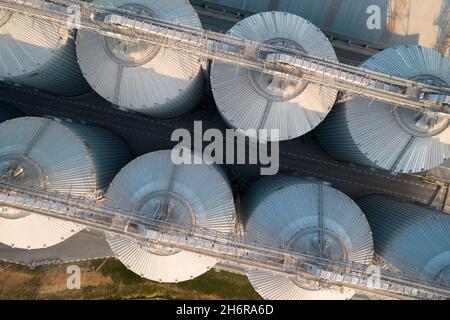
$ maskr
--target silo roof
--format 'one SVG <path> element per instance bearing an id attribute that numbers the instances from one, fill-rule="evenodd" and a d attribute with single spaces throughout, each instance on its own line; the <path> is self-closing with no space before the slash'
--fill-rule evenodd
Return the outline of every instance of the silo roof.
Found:
<path id="1" fill-rule="evenodd" d="M 375 252 L 401 270 L 416 275 L 422 276 L 429 280 L 435 280 L 440 277 L 450 283 L 450 217 L 437 211 L 396 199 L 379 195 L 374 195 L 361 198 L 358 203 L 366 214 L 374 235 Z"/>
<path id="2" fill-rule="evenodd" d="M 14 107 L 8 105 L 0 104 L 0 123 L 4 122 L 4 121 L 12 119 L 18 117 L 24 116 L 24 113 L 20 110 Z"/>
<path id="3" fill-rule="evenodd" d="M 337 90 L 324 87 L 303 81 L 293 81 L 280 78 L 228 64 L 215 61 L 211 71 L 211 84 L 215 100 L 219 110 L 230 126 L 240 129 L 280 129 L 280 140 L 286 140 L 293 139 L 307 133 L 319 124 L 325 117 L 331 109 L 336 99 Z M 335 52 L 325 35 L 315 26 L 308 21 L 298 16 L 282 12 L 266 12 L 251 16 L 236 24 L 228 33 L 233 36 L 290 48 L 318 57 L 333 61 L 338 61 Z"/>
<path id="4" fill-rule="evenodd" d="M 57 24 L 48 21 L 36 19 L 20 14 L 4 11 L 0 11 L 0 78 L 7 78 L 20 77 L 35 72 L 48 62 L 54 55 L 54 51 L 65 45 L 67 39 L 68 33 L 65 25 Z"/>
<path id="5" fill-rule="evenodd" d="M 349 300 L 355 293 L 353 290 L 342 287 L 328 287 L 326 288 L 314 286 L 307 287 L 306 281 L 290 279 L 282 275 L 263 270 L 252 269 L 248 273 L 248 277 L 252 285 L 259 294 L 266 300 Z"/>
<path id="6" fill-rule="evenodd" d="M 19 211 L 12 208 L 0 206 L 0 242 L 15 248 L 28 249 L 39 249 L 53 246 L 65 240 L 84 229 L 84 226 L 61 220 L 23 211 Z"/>
<path id="7" fill-rule="evenodd" d="M 355 143 L 368 160 L 378 167 L 397 172 L 413 173 L 428 170 L 444 162 L 450 158 L 450 131 L 448 119 L 442 118 L 408 109 L 393 106 L 361 97 L 356 97 L 346 103 L 346 117 L 350 133 Z M 402 46 L 386 49 L 368 60 L 362 67 L 400 77 L 429 83 L 438 86 L 450 86 L 450 61 L 434 50 L 415 46 Z"/>
<path id="8" fill-rule="evenodd" d="M 246 217 L 246 240 L 297 252 L 317 256 L 321 255 L 332 260 L 346 260 L 362 263 L 369 263 L 372 259 L 373 245 L 370 227 L 363 213 L 353 201 L 340 192 L 320 182 L 282 175 L 274 177 L 267 177 L 260 180 L 248 191 L 245 199 Z M 297 282 L 266 271 L 254 271 L 249 272 L 249 277 L 257 290 L 264 298 L 275 299 L 332 299 L 348 299 L 353 293 L 344 289 L 312 287 L 306 282 Z M 324 247 L 320 250 L 319 239 L 319 230 L 323 230 Z M 320 216 L 322 216 L 323 227 L 320 227 Z M 280 284 L 285 284 L 286 288 L 280 289 Z"/>
<path id="9" fill-rule="evenodd" d="M 198 58 L 188 54 L 146 43 L 132 43 L 113 39 L 88 31 L 80 31 L 77 37 L 77 56 L 84 76 L 97 93 L 119 107 L 162 117 L 177 115 L 186 110 L 185 104 L 193 103 L 194 99 L 192 95 L 201 95 L 201 64 Z M 183 0 L 115 0 L 111 1 L 101 0 L 95 0 L 94 3 L 101 5 L 110 5 L 141 14 L 155 17 L 188 26 L 201 28 L 201 23 L 196 12 L 188 2 Z M 182 94 L 186 95 L 184 103 L 179 102 L 170 109 L 162 108 L 176 100 Z"/>
<path id="10" fill-rule="evenodd" d="M 25 117 L 6 121 L 0 125 L 0 172 L 8 181 L 29 187 L 41 188 L 46 190 L 87 197 L 93 199 L 97 198 L 97 191 L 106 185 L 110 180 L 115 172 L 128 160 L 129 152 L 116 136 L 106 130 L 43 118 Z M 15 210 L 8 208 L 0 218 L 0 241 L 18 248 L 35 249 L 52 246 L 60 242 L 84 228 L 72 223 Z"/>
<path id="11" fill-rule="evenodd" d="M 202 164 L 196 164 L 174 165 L 171 159 L 171 151 L 160 151 L 147 154 L 138 158 L 122 169 L 113 181 L 107 193 L 105 206 L 127 210 L 137 215 L 143 215 L 177 224 L 188 226 L 195 225 L 223 232 L 230 233 L 234 230 L 235 208 L 231 188 L 223 171 L 219 167 Z M 108 235 L 107 239 L 114 253 L 129 269 L 143 277 L 156 281 L 167 282 L 176 282 L 188 280 L 200 275 L 216 264 L 215 259 L 194 253 L 177 250 L 170 250 L 156 246 L 145 248 L 140 247 L 133 239 L 120 236 Z M 146 234 L 147 230 L 137 230 L 142 234 Z"/>
<path id="12" fill-rule="evenodd" d="M 67 29 L 66 24 L 46 20 L 38 19 L 18 13 L 12 13 L 8 11 L 0 11 L 0 79 L 65 96 L 73 96 L 85 93 L 90 89 L 82 75 L 76 59 L 74 42 L 71 34 Z"/>

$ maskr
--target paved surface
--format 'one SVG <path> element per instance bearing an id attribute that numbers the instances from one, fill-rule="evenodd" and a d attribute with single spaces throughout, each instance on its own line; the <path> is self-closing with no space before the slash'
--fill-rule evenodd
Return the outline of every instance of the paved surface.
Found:
<path id="1" fill-rule="evenodd" d="M 92 260 L 101 258 L 112 257 L 114 256 L 106 240 L 105 236 L 102 232 L 92 231 L 82 231 L 60 244 L 44 249 L 33 250 L 19 249 L 14 249 L 0 243 L 0 260 L 12 262 L 32 267 L 33 266 L 46 265 L 48 264 L 74 262 L 84 260 Z"/>

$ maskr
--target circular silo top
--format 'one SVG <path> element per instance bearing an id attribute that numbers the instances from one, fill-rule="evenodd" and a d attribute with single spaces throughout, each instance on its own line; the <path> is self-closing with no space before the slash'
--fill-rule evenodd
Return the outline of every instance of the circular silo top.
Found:
<path id="1" fill-rule="evenodd" d="M 425 171 L 439 165 L 450 158 L 450 135 L 449 120 L 432 114 L 399 107 L 361 97 L 356 97 L 345 104 L 347 112 L 346 116 L 350 133 L 355 143 L 368 160 L 378 167 L 396 172 L 413 173 Z M 450 86 L 450 61 L 434 50 L 417 46 L 401 46 L 386 49 L 368 60 L 362 67 L 372 70 L 437 86 Z"/>
<path id="2" fill-rule="evenodd" d="M 110 208 L 117 208 L 130 212 L 130 214 L 142 216 L 164 222 L 174 226 L 181 225 L 189 228 L 193 226 L 205 227 L 213 230 L 230 233 L 234 230 L 235 209 L 231 188 L 224 173 L 219 167 L 202 164 L 185 164 L 177 165 L 173 164 L 170 151 L 159 151 L 147 154 L 136 159 L 123 168 L 113 181 L 107 193 L 105 205 Z M 213 258 L 173 248 L 169 248 L 155 244 L 143 247 L 130 238 L 116 235 L 108 235 L 107 239 L 115 255 L 131 270 L 142 277 L 161 282 L 178 282 L 188 280 L 200 275 L 214 266 L 217 261 Z M 127 225 L 128 230 L 150 237 L 155 234 L 150 230 L 134 225 Z"/>
<path id="3" fill-rule="evenodd" d="M 381 256 L 388 262 L 406 274 L 420 277 L 426 280 L 446 281 L 450 280 L 450 217 L 438 211 L 389 197 L 377 195 L 371 195 L 358 200 L 358 204 L 361 208 L 365 212 L 373 232 L 375 248 L 376 253 Z"/>
<path id="4" fill-rule="evenodd" d="M 124 145 L 115 136 L 103 129 L 90 127 L 43 118 L 27 117 L 10 120 L 0 124 L 0 177 L 6 181 L 23 186 L 89 198 L 96 199 L 98 190 L 104 187 L 106 182 L 125 161 L 129 155 Z M 66 239 L 85 227 L 73 223 L 24 211 L 18 212 L 9 208 L 2 207 L 3 212 L 0 218 L 0 242 L 19 248 L 30 249 L 37 249 L 52 246 Z"/>
<path id="5" fill-rule="evenodd" d="M 158 117 L 172 117 L 183 113 L 192 108 L 202 93 L 202 82 L 201 63 L 197 57 L 187 54 L 145 42 L 133 42 L 107 37 L 88 31 L 79 31 L 77 38 L 77 55 L 81 69 L 85 77 L 94 90 L 107 100 L 120 107 Z M 166 1 L 150 0 L 115 0 L 111 1 L 101 0 L 94 0 L 95 4 L 115 7 L 137 14 L 169 21 L 192 27 L 201 28 L 201 23 L 196 12 L 190 4 L 183 0 L 170 0 Z"/>
<path id="6" fill-rule="evenodd" d="M 293 80 L 243 68 L 238 68 L 234 65 L 215 61 L 211 73 L 211 80 L 214 97 L 219 110 L 226 121 L 232 127 L 245 130 L 254 129 L 280 129 L 280 140 L 286 140 L 293 139 L 307 133 L 318 125 L 325 117 L 331 109 L 336 99 L 337 90 L 327 88 L 301 80 Z M 290 49 L 328 60 L 337 61 L 335 52 L 325 35 L 316 27 L 308 21 L 298 16 L 292 14 L 279 12 L 267 12 L 254 15 L 243 20 L 235 25 L 228 33 L 230 35 Z"/>
<path id="7" fill-rule="evenodd" d="M 65 24 L 54 23 L 44 20 L 34 19 L 27 16 L 2 10 L 0 10 L 0 78 L 7 79 L 30 76 L 30 74 L 35 73 L 54 58 L 56 51 L 66 45 L 68 36 Z"/>
<path id="8" fill-rule="evenodd" d="M 340 192 L 320 182 L 282 175 L 260 179 L 247 193 L 245 198 L 246 208 L 246 237 L 247 241 L 309 255 L 337 261 L 350 261 L 369 264 L 372 258 L 373 245 L 370 227 L 363 213 L 353 201 Z M 254 284 L 257 291 L 266 299 L 348 299 L 353 295 L 353 291 L 334 287 L 325 287 L 313 279 L 292 279 L 266 271 L 258 270 L 252 270 L 249 274 L 250 281 Z"/>

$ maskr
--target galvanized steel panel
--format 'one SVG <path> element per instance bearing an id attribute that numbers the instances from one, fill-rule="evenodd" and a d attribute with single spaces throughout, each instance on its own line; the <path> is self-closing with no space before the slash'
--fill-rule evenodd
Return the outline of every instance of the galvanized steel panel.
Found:
<path id="1" fill-rule="evenodd" d="M 201 164 L 183 165 L 174 165 L 171 159 L 171 151 L 160 151 L 147 154 L 138 158 L 123 168 L 113 181 L 107 193 L 105 206 L 124 209 L 139 215 L 147 215 L 161 220 L 160 209 L 164 208 L 164 203 L 167 199 L 167 207 L 171 212 L 165 219 L 171 222 L 186 225 L 195 225 L 229 233 L 234 230 L 235 216 L 235 208 L 231 188 L 224 172 L 220 167 Z M 120 236 L 108 235 L 107 239 L 114 253 L 129 269 L 143 277 L 156 281 L 165 282 L 176 282 L 188 280 L 203 274 L 217 262 L 215 259 L 188 252 L 180 251 L 159 253 L 153 249 L 142 248 L 132 239 Z"/>
<path id="2" fill-rule="evenodd" d="M 450 158 L 450 129 L 446 120 L 420 115 L 417 111 L 403 109 L 380 102 L 361 97 L 355 97 L 350 101 L 335 108 L 316 131 L 319 142 L 329 153 L 338 159 L 373 166 L 396 172 L 415 173 L 425 171 L 441 164 Z M 450 84 L 450 61 L 434 50 L 417 46 L 401 46 L 384 50 L 367 61 L 362 67 L 408 79 L 415 79 L 421 82 L 425 79 L 432 80 L 441 85 Z"/>
<path id="3" fill-rule="evenodd" d="M 444 45 L 446 33 L 446 23 L 450 6 L 450 0 L 417 1 L 413 0 L 197 0 L 193 3 L 212 4 L 217 4 L 247 12 L 283 11 L 298 15 L 308 20 L 325 31 L 333 33 L 342 38 L 375 45 L 381 47 L 388 47 L 394 45 L 419 45 L 436 48 Z M 368 11 L 369 6 L 377 6 L 380 10 L 380 28 L 368 29 L 367 22 L 374 11 Z"/>
<path id="4" fill-rule="evenodd" d="M 10 13 L 3 11 L 0 21 L 0 80 L 4 80 L 17 83 L 62 95 L 71 96 L 78 95 L 86 92 L 90 89 L 82 75 L 76 59 L 74 42 L 65 24 L 55 24 L 51 22 L 35 19 L 16 13 Z"/>
<path id="5" fill-rule="evenodd" d="M 409 203 L 383 196 L 367 196 L 357 201 L 357 203 L 365 213 L 373 231 L 375 251 L 390 263 L 405 273 L 411 273 L 416 276 L 421 276 L 427 280 L 443 280 L 450 284 L 450 217 L 439 212 Z"/>
<path id="6" fill-rule="evenodd" d="M 146 114 L 152 116 L 164 118 L 177 116 L 189 111 L 202 99 L 204 80 L 200 62 L 198 58 L 178 51 L 160 48 L 151 45 L 147 47 L 142 43 L 138 46 L 107 38 L 92 32 L 79 31 L 76 46 L 78 59 L 84 76 L 95 91 L 103 97 L 117 106 Z M 111 1 L 95 0 L 94 4 L 105 5 L 111 5 L 128 9 L 136 8 L 146 14 L 152 15 L 161 19 L 179 23 L 184 25 L 201 28 L 201 23 L 194 9 L 186 0 L 167 0 L 163 1 L 153 0 L 115 0 Z"/>
<path id="7" fill-rule="evenodd" d="M 322 87 L 318 85 L 279 79 L 243 68 L 237 68 L 233 65 L 215 61 L 211 71 L 211 83 L 214 96 L 218 109 L 230 127 L 246 130 L 251 129 L 280 129 L 280 140 L 286 140 L 293 139 L 307 133 L 319 124 L 325 117 L 331 109 L 336 99 L 337 90 Z M 228 33 L 234 36 L 262 42 L 287 42 L 288 46 L 328 60 L 337 61 L 335 53 L 329 41 L 321 31 L 308 21 L 295 15 L 279 12 L 267 12 L 248 17 L 234 26 Z"/>
<path id="8" fill-rule="evenodd" d="M 98 196 L 97 191 L 106 187 L 116 173 L 130 158 L 129 150 L 118 137 L 104 129 L 57 121 L 42 118 L 26 117 L 7 121 L 0 125 L 0 174 L 16 183 L 32 187 L 39 187 L 52 191 L 87 197 L 94 199 Z M 19 248 L 34 249 L 53 246 L 84 228 L 75 224 L 34 214 L 13 212 L 12 216 L 17 218 L 0 217 L 0 242 Z M 12 164 L 16 169 L 17 177 L 13 179 L 7 173 Z"/>
<path id="9" fill-rule="evenodd" d="M 285 249 L 298 250 L 302 253 L 316 254 L 316 247 L 319 229 L 319 213 L 322 209 L 324 232 L 331 259 L 341 259 L 364 263 L 369 263 L 372 259 L 373 245 L 370 227 L 363 213 L 353 201 L 338 191 L 322 183 L 284 175 L 279 175 L 274 177 L 265 177 L 254 184 L 246 194 L 245 199 L 246 231 L 246 237 L 248 241 Z M 345 290 L 341 292 L 335 289 L 315 288 L 318 290 L 308 290 L 296 283 L 279 275 L 275 275 L 270 272 L 253 270 L 249 273 L 249 277 L 256 290 L 266 299 L 348 299 L 354 294 Z"/>

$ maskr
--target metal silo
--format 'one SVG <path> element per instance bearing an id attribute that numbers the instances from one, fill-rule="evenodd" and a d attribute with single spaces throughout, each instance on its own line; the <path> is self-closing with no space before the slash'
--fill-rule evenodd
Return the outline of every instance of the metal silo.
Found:
<path id="1" fill-rule="evenodd" d="M 119 208 L 137 215 L 143 215 L 177 224 L 199 226 L 223 232 L 230 233 L 234 231 L 235 219 L 235 207 L 232 192 L 226 176 L 220 167 L 214 165 L 198 164 L 191 164 L 174 165 L 171 159 L 171 151 L 160 151 L 147 154 L 138 158 L 123 168 L 113 181 L 107 193 L 105 206 L 112 208 Z M 178 282 L 188 280 L 201 275 L 216 264 L 216 259 L 189 252 L 155 246 L 141 247 L 133 239 L 117 235 L 107 235 L 107 239 L 113 251 L 126 267 L 142 277 L 161 282 Z M 145 230 L 136 231 L 145 234 Z"/>
<path id="2" fill-rule="evenodd" d="M 279 175 L 271 177 L 266 177 L 256 182 L 248 191 L 245 197 L 246 233 L 247 241 L 294 251 L 299 253 L 325 257 L 334 260 L 345 260 L 362 263 L 370 263 L 373 255 L 373 245 L 370 227 L 363 213 L 353 201 L 340 192 L 321 182 L 283 175 Z M 267 271 L 259 270 L 250 270 L 248 276 L 253 286 L 264 299 L 320 300 L 333 299 L 339 300 L 351 298 L 355 291 L 338 287 L 321 287 L 304 279 L 300 280 L 289 279 L 284 276 Z"/>
<path id="3" fill-rule="evenodd" d="M 61 95 L 72 96 L 84 93 L 90 90 L 89 86 L 84 79 L 77 63 L 73 36 L 67 29 L 66 24 L 56 23 L 37 19 L 17 13 L 13 13 L 9 11 L 0 10 L 0 80 L 17 83 Z"/>
<path id="4" fill-rule="evenodd" d="M 375 47 L 388 47 L 394 45 L 421 45 L 427 47 L 445 49 L 445 42 L 448 38 L 448 14 L 450 6 L 450 0 L 417 1 L 411 0 L 288 0 L 190 0 L 194 4 L 208 5 L 213 8 L 217 5 L 234 8 L 241 14 L 263 12 L 273 10 L 287 12 L 304 17 L 329 34 L 335 35 L 339 38 L 358 42 L 367 43 Z M 372 19 L 380 17 L 378 21 Z"/>
<path id="5" fill-rule="evenodd" d="M 14 107 L 7 105 L 1 104 L 0 107 L 0 123 L 5 122 L 3 121 L 9 120 L 15 118 L 24 116 L 24 113 L 18 109 Z"/>
<path id="6" fill-rule="evenodd" d="M 98 191 L 108 185 L 117 171 L 129 160 L 130 156 L 128 149 L 120 139 L 112 133 L 104 129 L 44 118 L 26 117 L 6 121 L 0 125 L 0 174 L 2 179 L 22 185 L 94 199 L 98 198 Z M 34 249 L 49 247 L 58 243 L 80 231 L 84 227 L 60 220 L 10 208 L 2 207 L 0 214 L 0 242 L 17 248 Z"/>
<path id="7" fill-rule="evenodd" d="M 211 71 L 211 83 L 214 96 L 218 109 L 230 127 L 246 130 L 251 129 L 279 129 L 280 140 L 286 140 L 293 139 L 307 133 L 319 124 L 325 117 L 331 109 L 336 99 L 337 90 L 327 88 L 301 80 L 295 81 L 280 78 L 228 64 L 215 61 Z M 275 45 L 283 46 L 333 61 L 337 61 L 336 55 L 329 41 L 321 31 L 308 21 L 296 15 L 280 12 L 267 12 L 251 16 L 236 24 L 228 33 L 233 36 Z"/>
<path id="8" fill-rule="evenodd" d="M 450 216 L 433 210 L 384 196 L 375 195 L 362 198 L 357 202 L 365 213 L 372 229 L 376 253 L 397 269 L 405 273 L 420 276 L 427 280 L 444 281 L 450 285 Z"/>
<path id="9" fill-rule="evenodd" d="M 450 158 L 450 135 L 449 120 L 420 112 L 395 106 L 361 97 L 356 97 L 346 103 L 335 107 L 322 124 L 317 128 L 316 135 L 321 145 L 332 155 L 337 159 L 385 169 L 395 172 L 414 173 L 425 171 L 437 166 Z M 448 86 L 450 82 L 450 61 L 434 50 L 415 46 L 401 46 L 384 50 L 367 61 L 363 67 L 368 69 L 439 86 Z"/>
<path id="10" fill-rule="evenodd" d="M 201 64 L 198 58 L 181 52 L 146 43 L 132 43 L 105 37 L 89 31 L 80 31 L 77 37 L 77 57 L 85 77 L 95 91 L 109 101 L 120 108 L 132 110 L 152 116 L 164 118 L 178 116 L 192 109 L 202 99 L 204 82 Z M 155 17 L 193 27 L 201 28 L 201 24 L 196 12 L 188 1 L 182 0 L 93 0 L 95 4 L 113 6 L 144 15 Z"/>

